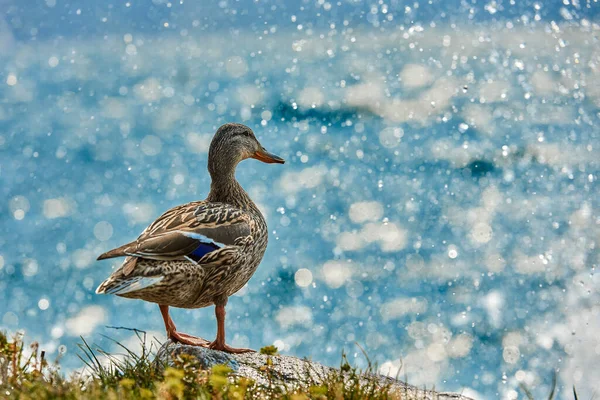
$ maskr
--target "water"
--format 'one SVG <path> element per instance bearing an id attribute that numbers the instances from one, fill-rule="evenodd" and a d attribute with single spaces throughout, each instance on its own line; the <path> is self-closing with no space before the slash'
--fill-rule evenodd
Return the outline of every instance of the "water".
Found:
<path id="1" fill-rule="evenodd" d="M 65 369 L 79 368 L 76 345 L 80 336 L 111 349 L 103 334 L 133 343 L 130 332 L 106 328 L 111 325 L 138 328 L 164 339 L 162 323 L 156 305 L 94 294 L 94 289 L 111 271 L 117 261 L 94 262 L 98 254 L 135 238 L 152 220 L 169 207 L 207 196 L 206 152 L 212 134 L 220 124 L 233 120 L 251 126 L 265 147 L 288 161 L 282 166 L 243 161 L 236 176 L 263 210 L 270 228 L 270 244 L 262 264 L 248 286 L 229 300 L 227 337 L 233 345 L 257 348 L 274 342 L 284 352 L 336 366 L 344 350 L 361 366 L 367 364 L 356 342 L 385 373 L 409 377 L 410 383 L 463 392 L 477 398 L 516 398 L 521 382 L 540 398 L 549 394 L 553 370 L 557 370 L 561 394 L 575 384 L 582 399 L 599 390 L 600 328 L 597 268 L 599 229 L 598 201 L 600 77 L 598 2 L 589 1 L 562 5 L 448 2 L 364 5 L 352 2 L 219 2 L 202 9 L 190 2 L 119 3 L 105 6 L 50 0 L 28 8 L 9 0 L 0 28 L 0 329 L 21 330 L 53 355 L 66 345 Z M 179 330 L 212 338 L 216 329 L 212 309 L 173 311 Z"/>

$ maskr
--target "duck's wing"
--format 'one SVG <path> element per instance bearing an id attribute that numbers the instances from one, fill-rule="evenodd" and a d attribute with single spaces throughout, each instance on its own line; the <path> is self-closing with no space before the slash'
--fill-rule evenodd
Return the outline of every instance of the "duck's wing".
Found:
<path id="1" fill-rule="evenodd" d="M 191 203 L 173 208 L 164 213 L 141 234 L 137 240 L 103 254 L 97 259 L 103 259 L 124 256 L 129 256 L 160 260 L 168 260 L 185 258 L 197 261 L 209 253 L 227 246 L 232 246 L 250 235 L 250 218 L 245 211 L 225 203 L 204 202 Z"/>

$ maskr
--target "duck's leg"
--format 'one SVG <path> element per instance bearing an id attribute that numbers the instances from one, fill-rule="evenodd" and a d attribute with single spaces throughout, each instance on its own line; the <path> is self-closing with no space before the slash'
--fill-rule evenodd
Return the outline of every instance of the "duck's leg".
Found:
<path id="1" fill-rule="evenodd" d="M 216 350 L 224 351 L 230 353 L 240 353 L 255 352 L 251 349 L 239 348 L 233 348 L 229 346 L 225 343 L 225 316 L 226 314 L 224 305 L 216 305 L 215 309 L 215 313 L 217 320 L 217 335 L 215 340 L 208 345 L 209 348 Z"/>
<path id="2" fill-rule="evenodd" d="M 159 305 L 160 310 L 164 321 L 167 334 L 167 337 L 173 341 L 178 342 L 184 344 L 198 346 L 206 346 L 210 344 L 210 342 L 202 338 L 197 337 L 193 336 L 183 333 L 177 332 L 176 327 L 174 323 L 169 314 L 169 306 Z"/>

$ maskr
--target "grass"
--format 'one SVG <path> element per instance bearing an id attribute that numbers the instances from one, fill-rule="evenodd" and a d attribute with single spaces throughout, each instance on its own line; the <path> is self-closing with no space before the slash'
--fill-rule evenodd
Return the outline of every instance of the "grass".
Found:
<path id="1" fill-rule="evenodd" d="M 156 341 L 148 344 L 145 332 L 134 330 L 141 344 L 141 353 L 136 353 L 120 343 L 107 337 L 123 350 L 123 354 L 111 354 L 100 348 L 94 348 L 83 339 L 79 345 L 82 370 L 66 379 L 60 371 L 60 355 L 51 363 L 35 341 L 27 348 L 21 335 L 10 338 L 0 331 L 0 398 L 10 400 L 49 400 L 56 399 L 79 400 L 105 399 L 110 400 L 130 400 L 153 399 L 176 400 L 199 399 L 286 399 L 293 400 L 316 399 L 355 400 L 361 399 L 390 400 L 414 400 L 426 398 L 424 389 L 420 394 L 392 391 L 392 384 L 376 378 L 377 368 L 369 362 L 367 369 L 363 371 L 351 366 L 344 354 L 339 370 L 334 370 L 320 382 L 314 381 L 311 373 L 306 373 L 308 380 L 301 385 L 283 385 L 277 382 L 271 357 L 278 355 L 275 345 L 261 348 L 261 353 L 268 356 L 264 366 L 259 368 L 268 378 L 268 383 L 261 385 L 247 378 L 232 375 L 232 370 L 226 365 L 216 365 L 210 370 L 203 370 L 194 357 L 184 354 L 174 358 L 171 366 L 157 363 L 154 356 L 160 344 Z M 548 400 L 554 400 L 557 381 L 554 374 Z M 522 384 L 521 389 L 527 399 L 534 399 L 529 389 Z M 573 386 L 573 399 L 578 400 L 577 390 Z"/>
<path id="2" fill-rule="evenodd" d="M 301 386 L 286 386 L 269 379 L 268 384 L 260 385 L 250 379 L 232 375 L 229 367 L 222 365 L 215 366 L 210 370 L 202 370 L 196 358 L 186 355 L 177 356 L 170 367 L 154 361 L 156 343 L 147 344 L 145 332 L 135 331 L 142 345 L 141 355 L 114 341 L 125 353 L 111 354 L 99 348 L 95 348 L 82 339 L 79 356 L 82 362 L 82 372 L 66 378 L 60 372 L 60 357 L 50 362 L 36 343 L 30 344 L 28 352 L 22 337 L 18 336 L 11 338 L 0 332 L 0 398 L 26 400 L 70 399 L 75 400 L 102 399 L 163 399 L 167 400 L 200 399 L 324 399 L 349 400 L 369 398 L 378 400 L 391 399 L 416 399 L 407 393 L 391 393 L 391 383 L 386 384 L 373 376 L 375 369 L 370 363 L 365 372 L 351 366 L 344 356 L 340 369 L 330 373 L 322 382 L 309 381 Z M 261 353 L 268 355 L 266 363 L 260 368 L 268 376 L 274 375 L 272 358 L 278 352 L 273 345 L 261 349 Z"/>

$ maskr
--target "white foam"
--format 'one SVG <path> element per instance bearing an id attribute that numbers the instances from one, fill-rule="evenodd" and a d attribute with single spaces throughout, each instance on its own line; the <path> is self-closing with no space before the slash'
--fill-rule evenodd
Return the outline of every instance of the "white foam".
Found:
<path id="1" fill-rule="evenodd" d="M 469 146 L 460 145 L 449 139 L 439 139 L 441 140 L 434 141 L 431 146 L 431 153 L 434 159 L 439 160 L 444 160 L 450 162 L 454 168 L 463 168 L 472 162 L 482 157 L 485 151 L 481 143 L 469 143 Z"/>
<path id="2" fill-rule="evenodd" d="M 86 336 L 92 333 L 96 328 L 99 325 L 105 321 L 107 315 L 105 309 L 100 306 L 94 305 L 85 307 L 79 311 L 76 315 L 66 320 L 65 324 L 66 332 L 69 336 Z"/>
<path id="3" fill-rule="evenodd" d="M 315 188 L 321 184 L 327 173 L 327 168 L 323 165 L 318 165 L 302 169 L 304 170 L 287 172 L 279 179 L 279 186 L 286 192 L 292 194 L 302 190 Z"/>
<path id="4" fill-rule="evenodd" d="M 352 107 L 365 108 L 374 111 L 376 114 L 381 104 L 385 99 L 384 94 L 385 87 L 379 82 L 372 81 L 372 82 L 361 83 L 356 85 L 350 86 L 346 88 L 344 100 L 348 106 Z"/>
<path id="5" fill-rule="evenodd" d="M 408 235 L 407 231 L 395 223 L 391 222 L 369 222 L 359 231 L 342 232 L 337 236 L 336 241 L 337 247 L 344 251 L 352 251 L 359 250 L 371 243 L 375 243 L 379 244 L 380 248 L 383 252 L 396 252 L 405 248 L 408 240 Z"/>
<path id="6" fill-rule="evenodd" d="M 527 154 L 533 156 L 535 160 L 543 164 L 558 168 L 563 167 L 572 167 L 582 163 L 594 162 L 598 157 L 590 149 L 580 146 L 563 143 L 538 143 L 527 146 Z"/>
<path id="7" fill-rule="evenodd" d="M 162 96 L 162 87 L 159 81 L 155 78 L 149 78 L 141 83 L 135 85 L 133 90 L 135 95 L 143 102 L 155 102 L 159 100 Z"/>
<path id="8" fill-rule="evenodd" d="M 194 132 L 189 132 L 186 137 L 187 148 L 192 151 L 199 154 L 205 154 L 208 152 L 211 140 L 212 140 L 212 135 L 208 134 L 201 134 Z"/>
<path id="9" fill-rule="evenodd" d="M 363 223 L 369 221 L 376 221 L 381 219 L 383 215 L 383 206 L 380 202 L 376 201 L 363 201 L 359 202 L 356 202 L 351 205 L 349 211 L 349 216 L 353 223 Z"/>
<path id="10" fill-rule="evenodd" d="M 112 237 L 113 233 L 113 228 L 111 224 L 107 221 L 99 221 L 99 222 L 95 224 L 93 231 L 94 235 L 98 240 L 102 241 L 106 241 L 110 239 Z"/>
<path id="11" fill-rule="evenodd" d="M 233 78 L 239 78 L 245 75 L 248 71 L 248 66 L 245 60 L 241 57 L 237 56 L 233 56 L 227 60 L 226 65 L 225 63 L 225 68 L 228 74 Z"/>
<path id="12" fill-rule="evenodd" d="M 407 315 L 417 315 L 425 312 L 428 307 L 427 302 L 424 298 L 410 297 L 411 298 L 404 297 L 400 297 L 382 304 L 380 308 L 381 317 L 386 321 L 399 319 Z"/>
<path id="13" fill-rule="evenodd" d="M 264 91 L 254 85 L 242 85 L 237 90 L 237 96 L 239 101 L 243 104 L 249 106 L 255 106 L 261 103 L 264 97 Z"/>
<path id="14" fill-rule="evenodd" d="M 492 108 L 489 106 L 477 104 L 468 104 L 462 108 L 462 114 L 467 123 L 475 128 L 482 133 L 490 136 L 494 134 L 496 130 L 494 120 Z"/>
<path id="15" fill-rule="evenodd" d="M 325 96 L 321 89 L 317 87 L 306 87 L 299 93 L 297 101 L 300 106 L 306 109 L 318 107 L 322 106 L 325 101 Z"/>
<path id="16" fill-rule="evenodd" d="M 342 232 L 337 236 L 336 241 L 336 245 L 343 251 L 354 251 L 362 249 L 362 248 L 369 243 L 363 237 L 361 232 L 355 231 L 349 232 Z"/>
<path id="17" fill-rule="evenodd" d="M 463 358 L 470 354 L 470 352 L 473 346 L 473 338 L 470 334 L 461 333 L 450 341 L 447 346 L 447 351 L 449 356 L 453 358 Z"/>
<path id="18" fill-rule="evenodd" d="M 130 223 L 135 224 L 150 221 L 153 216 L 155 212 L 154 205 L 150 203 L 143 203 L 125 203 L 122 208 L 123 212 L 127 218 Z"/>
<path id="19" fill-rule="evenodd" d="M 396 224 L 391 222 L 385 223 L 369 223 L 364 226 L 362 233 L 363 236 L 369 240 L 374 240 L 378 241 L 382 251 L 387 252 L 394 252 L 399 251 L 405 248 L 407 243 L 407 231 Z"/>
<path id="20" fill-rule="evenodd" d="M 416 349 L 404 355 L 401 360 L 387 361 L 382 364 L 380 369 L 380 373 L 393 377 L 406 377 L 407 381 L 416 386 L 427 386 L 431 387 L 439 382 L 439 378 L 442 372 L 446 369 L 447 361 L 440 362 L 432 360 L 428 354 L 426 349 Z"/>
<path id="21" fill-rule="evenodd" d="M 46 199 L 43 204 L 43 213 L 46 218 L 51 219 L 66 217 L 72 213 L 74 208 L 74 204 L 72 200 L 65 198 Z"/>
<path id="22" fill-rule="evenodd" d="M 503 313 L 502 312 L 505 302 L 504 296 L 501 292 L 497 290 L 493 290 L 486 295 L 482 298 L 483 307 L 486 309 L 490 323 L 495 327 L 498 328 L 501 326 Z"/>
<path id="23" fill-rule="evenodd" d="M 506 261 L 500 254 L 495 252 L 491 252 L 485 256 L 484 264 L 488 271 L 496 273 L 503 271 L 506 265 Z"/>
<path id="24" fill-rule="evenodd" d="M 74 251 L 71 255 L 73 263 L 75 267 L 81 269 L 89 267 L 96 259 L 96 255 L 94 251 L 87 249 L 78 249 Z"/>
<path id="25" fill-rule="evenodd" d="M 419 88 L 425 86 L 429 84 L 433 81 L 433 76 L 429 68 L 423 65 L 417 64 L 407 64 L 403 69 L 399 75 L 399 77 L 404 87 L 411 89 L 415 88 Z"/>
<path id="26" fill-rule="evenodd" d="M 165 104 L 152 113 L 153 118 L 152 123 L 153 128 L 157 131 L 161 131 L 169 134 L 181 120 L 188 118 L 184 111 L 186 108 L 181 103 L 172 103 L 170 104 Z"/>
<path id="27" fill-rule="evenodd" d="M 38 261 L 34 259 L 29 258 L 22 261 L 22 271 L 23 275 L 27 277 L 31 277 L 37 275 L 37 274 L 39 270 L 39 266 Z"/>
<path id="28" fill-rule="evenodd" d="M 531 75 L 530 81 L 536 93 L 540 95 L 545 96 L 549 95 L 553 93 L 557 85 L 556 84 L 557 80 L 553 77 L 551 73 L 541 70 L 537 70 Z"/>
<path id="29" fill-rule="evenodd" d="M 513 255 L 514 268 L 516 272 L 527 275 L 541 273 L 546 271 L 550 269 L 550 260 L 542 255 L 541 254 L 530 256 L 528 256 L 518 251 Z"/>
<path id="30" fill-rule="evenodd" d="M 140 144 L 140 148 L 145 155 L 151 156 L 155 156 L 159 154 L 162 150 L 162 142 L 160 138 L 156 136 L 152 135 L 146 135 L 142 140 Z"/>
<path id="31" fill-rule="evenodd" d="M 480 84 L 479 91 L 479 96 L 480 102 L 485 103 L 493 103 L 498 102 L 507 101 L 509 97 L 509 90 L 512 86 L 509 82 L 502 80 L 489 80 L 491 81 L 486 81 Z"/>
<path id="32" fill-rule="evenodd" d="M 286 329 L 295 326 L 303 326 L 307 327 L 311 325 L 313 320 L 312 310 L 306 306 L 288 306 L 280 309 L 275 317 L 275 319 L 279 324 L 282 328 Z"/>
<path id="33" fill-rule="evenodd" d="M 122 99 L 113 97 L 110 97 L 101 101 L 103 116 L 114 119 L 123 119 L 129 115 L 128 108 L 128 103 Z"/>
<path id="34" fill-rule="evenodd" d="M 568 220 L 572 229 L 578 230 L 585 229 L 593 224 L 593 210 L 591 205 L 587 202 L 583 202 L 578 209 L 571 214 Z"/>
<path id="35" fill-rule="evenodd" d="M 353 274 L 353 267 L 351 262 L 347 261 L 330 260 L 323 264 L 321 269 L 321 273 L 326 284 L 331 288 L 338 288 L 345 284 L 348 280 L 349 281 Z"/>

